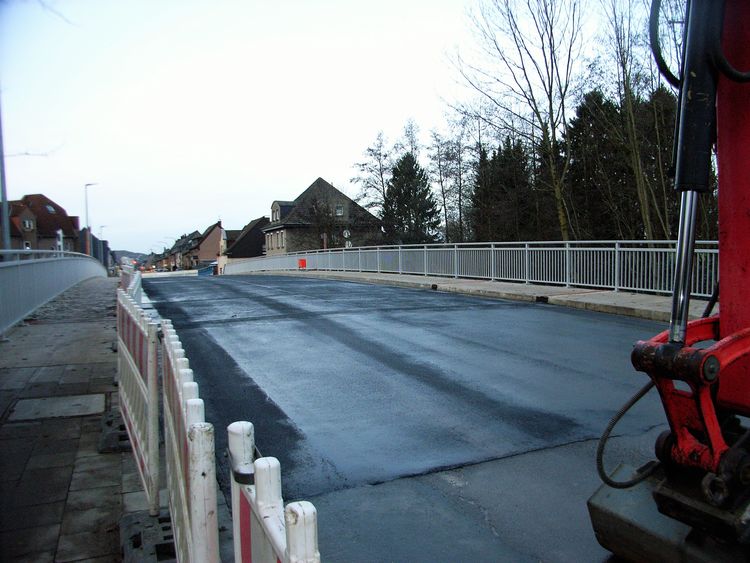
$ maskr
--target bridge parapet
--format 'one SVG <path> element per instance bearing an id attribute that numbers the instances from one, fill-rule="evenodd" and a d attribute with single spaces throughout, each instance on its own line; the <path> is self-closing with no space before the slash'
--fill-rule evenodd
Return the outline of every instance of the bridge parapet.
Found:
<path id="1" fill-rule="evenodd" d="M 99 261 L 87 255 L 72 252 L 23 250 L 0 250 L 0 336 L 29 314 L 67 289 L 84 280 L 94 277 L 107 277 L 107 271 Z"/>

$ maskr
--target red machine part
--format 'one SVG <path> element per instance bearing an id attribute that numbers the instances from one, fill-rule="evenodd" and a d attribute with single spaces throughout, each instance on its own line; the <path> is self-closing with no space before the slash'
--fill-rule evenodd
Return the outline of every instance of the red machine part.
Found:
<path id="1" fill-rule="evenodd" d="M 636 343 L 632 358 L 636 370 L 647 372 L 654 381 L 662 400 L 672 432 L 671 459 L 679 465 L 701 468 L 710 472 L 718 472 L 722 457 L 729 448 L 723 435 L 717 410 L 721 409 L 729 413 L 750 416 L 750 293 L 747 286 L 750 282 L 750 84 L 736 82 L 720 73 L 717 94 L 717 137 L 719 193 L 720 316 L 688 323 L 685 347 L 670 343 L 668 330 L 649 340 Z M 723 52 L 732 66 L 745 70 L 750 69 L 750 3 L 745 0 L 727 0 L 725 5 L 723 39 Z M 709 348 L 699 349 L 692 346 L 702 341 L 718 341 Z M 675 379 L 689 384 L 690 391 L 677 388 Z"/>
<path id="2" fill-rule="evenodd" d="M 718 174 L 720 186 L 719 201 L 720 307 L 721 319 L 720 332 L 722 339 L 750 327 L 750 184 L 750 83 L 739 83 L 720 75 L 717 94 Z M 726 57 L 734 67 L 746 71 L 750 68 L 750 3 L 745 0 L 727 0 L 725 5 L 723 47 Z M 717 400 L 719 405 L 737 413 L 750 416 L 750 358 L 746 357 L 721 373 Z"/>

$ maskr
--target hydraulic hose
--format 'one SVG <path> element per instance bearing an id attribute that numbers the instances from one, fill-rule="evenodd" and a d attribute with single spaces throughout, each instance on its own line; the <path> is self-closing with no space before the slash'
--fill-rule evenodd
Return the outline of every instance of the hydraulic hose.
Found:
<path id="1" fill-rule="evenodd" d="M 620 489 L 629 488 L 641 482 L 652 474 L 660 464 L 657 463 L 652 464 L 649 468 L 626 481 L 615 481 L 605 471 L 603 460 L 605 447 L 612 431 L 616 425 L 629 409 L 633 406 L 654 387 L 654 383 L 652 379 L 645 385 L 623 405 L 620 409 L 611 419 L 599 440 L 596 455 L 596 466 L 598 474 L 601 480 L 610 487 Z"/>

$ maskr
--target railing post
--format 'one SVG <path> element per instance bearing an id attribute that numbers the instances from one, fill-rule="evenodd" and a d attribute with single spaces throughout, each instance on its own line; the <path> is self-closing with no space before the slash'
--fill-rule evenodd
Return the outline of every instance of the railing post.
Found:
<path id="1" fill-rule="evenodd" d="M 614 291 L 619 291 L 619 281 L 620 259 L 620 243 L 619 241 L 615 243 L 614 268 Z"/>
<path id="2" fill-rule="evenodd" d="M 495 244 L 491 242 L 490 251 L 490 278 L 493 282 L 495 279 Z"/>
<path id="3" fill-rule="evenodd" d="M 159 402 L 158 379 L 157 346 L 157 325 L 153 322 L 148 322 L 148 361 L 147 376 L 148 398 L 147 412 L 148 430 L 147 444 L 148 454 L 148 471 L 152 479 L 152 489 L 149 493 L 149 515 L 154 516 L 159 514 L 160 507 L 159 490 Z"/>
<path id="4" fill-rule="evenodd" d="M 565 241 L 565 286 L 568 287 L 570 286 L 570 281 L 571 277 L 570 272 L 571 267 L 570 252 L 570 243 Z"/>
<path id="5" fill-rule="evenodd" d="M 529 261 L 530 259 L 529 244 L 525 242 L 524 246 L 525 250 L 525 283 L 528 284 L 530 283 L 530 265 Z"/>
<path id="6" fill-rule="evenodd" d="M 286 543 L 285 560 L 292 562 L 320 562 L 320 554 L 318 549 L 317 524 L 317 513 L 314 505 L 307 501 L 298 501 L 288 505 L 285 510 L 285 521 Z"/>
<path id="7" fill-rule="evenodd" d="M 358 270 L 361 274 L 362 270 L 361 253 L 361 247 L 359 247 L 358 250 Z"/>
<path id="8" fill-rule="evenodd" d="M 424 275 L 427 276 L 428 274 L 428 264 L 427 245 L 425 245 L 423 251 L 424 249 L 424 261 L 423 259 L 424 265 L 423 263 L 424 269 Z"/>
<path id="9" fill-rule="evenodd" d="M 377 268 L 377 272 L 380 273 L 381 273 L 381 268 L 380 251 L 380 247 L 376 247 L 376 254 Z"/>
<path id="10" fill-rule="evenodd" d="M 215 442 L 213 426 L 209 423 L 201 422 L 190 426 L 188 433 L 190 460 L 189 487 L 190 494 L 192 549 L 195 561 L 204 561 L 208 563 L 218 563 L 219 559 L 218 525 L 216 507 L 216 481 L 214 455 L 214 446 Z"/>
<path id="11" fill-rule="evenodd" d="M 241 486 L 252 483 L 254 472 L 254 453 L 255 449 L 254 430 L 252 423 L 245 421 L 237 421 L 227 427 L 229 453 L 230 457 L 232 517 L 235 561 L 244 561 L 243 552 L 250 558 L 250 533 L 249 510 L 243 503 L 247 504 L 246 500 L 242 498 Z"/>
<path id="12" fill-rule="evenodd" d="M 402 248 L 400 244 L 398 247 L 398 273 L 402 275 Z"/>
<path id="13" fill-rule="evenodd" d="M 458 256 L 458 248 L 457 244 L 453 244 L 454 252 L 454 278 L 458 278 L 459 277 Z"/>

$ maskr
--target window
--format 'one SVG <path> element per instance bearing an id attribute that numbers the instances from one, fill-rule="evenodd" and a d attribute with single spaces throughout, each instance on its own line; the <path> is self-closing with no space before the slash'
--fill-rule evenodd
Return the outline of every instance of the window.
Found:
<path id="1" fill-rule="evenodd" d="M 31 243 L 28 241 L 24 241 L 24 249 L 29 250 L 31 250 Z"/>
<path id="2" fill-rule="evenodd" d="M 281 231 L 280 236 L 281 234 L 281 240 L 280 247 L 283 248 L 285 247 L 285 231 Z"/>
<path id="3" fill-rule="evenodd" d="M 34 228 L 34 224 L 33 220 L 29 219 L 24 219 L 23 222 L 23 226 L 24 230 L 33 230 Z"/>
<path id="4" fill-rule="evenodd" d="M 335 216 L 338 217 L 342 217 L 344 213 L 344 209 L 342 204 L 337 204 L 335 208 Z"/>
<path id="5" fill-rule="evenodd" d="M 52 214 L 55 214 L 56 212 L 55 208 L 51 205 L 48 204 L 45 206 L 48 212 Z"/>

